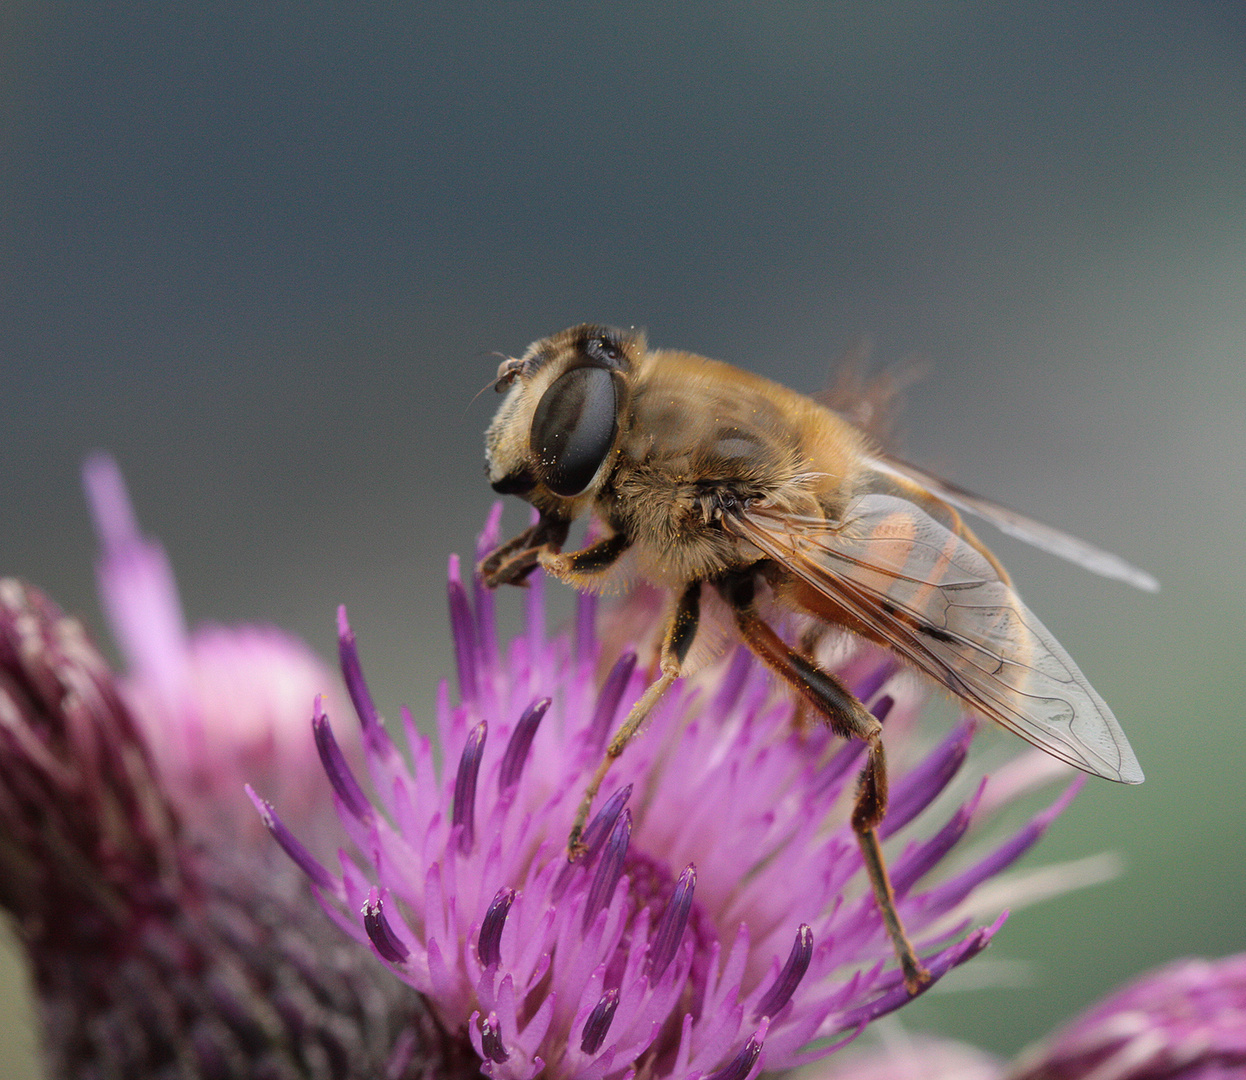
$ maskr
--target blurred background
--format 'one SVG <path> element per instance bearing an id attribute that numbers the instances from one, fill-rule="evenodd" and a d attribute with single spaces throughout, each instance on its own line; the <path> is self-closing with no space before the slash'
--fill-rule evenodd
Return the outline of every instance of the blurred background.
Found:
<path id="1" fill-rule="evenodd" d="M 869 335 L 878 363 L 920 359 L 930 374 L 906 396 L 903 452 L 963 484 L 1117 551 L 1162 579 L 1158 597 L 1095 578 L 983 529 L 1030 601 L 1116 710 L 1148 774 L 1141 789 L 1092 782 L 1039 849 L 1037 863 L 1113 849 L 1125 858 L 1122 878 L 1016 915 L 989 954 L 1013 973 L 1003 988 L 929 995 L 903 1022 L 1011 1053 L 1123 979 L 1179 954 L 1219 955 L 1246 947 L 1242 773 L 1246 490 L 1246 8 L 1231 3 L 619 5 L 81 4 L 8 0 L 0 17 L 0 570 L 40 584 L 104 636 L 92 575 L 93 543 L 78 480 L 84 454 L 108 448 L 125 470 L 143 527 L 170 551 L 190 620 L 276 622 L 332 657 L 334 605 L 346 602 L 381 706 L 427 708 L 451 658 L 442 613 L 446 553 L 467 552 L 493 496 L 482 478 L 482 431 L 493 412 L 496 356 L 576 321 L 646 326 L 652 343 L 705 352 L 812 392 L 856 335 Z M 10 942 L 0 1072 L 32 1077 L 30 1011 Z"/>

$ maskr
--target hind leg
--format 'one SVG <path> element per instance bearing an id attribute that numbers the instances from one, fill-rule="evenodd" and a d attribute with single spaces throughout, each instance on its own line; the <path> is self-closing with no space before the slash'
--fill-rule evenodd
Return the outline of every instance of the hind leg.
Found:
<path id="1" fill-rule="evenodd" d="M 780 638 L 755 609 L 753 576 L 740 574 L 715 583 L 734 612 L 737 625 L 748 648 L 794 688 L 812 709 L 841 737 L 862 739 L 868 746 L 867 763 L 861 775 L 852 820 L 876 902 L 903 973 L 905 984 L 910 993 L 917 993 L 931 978 L 906 935 L 896 907 L 895 899 L 876 830 L 885 814 L 887 802 L 887 774 L 881 724 L 838 680 Z"/>

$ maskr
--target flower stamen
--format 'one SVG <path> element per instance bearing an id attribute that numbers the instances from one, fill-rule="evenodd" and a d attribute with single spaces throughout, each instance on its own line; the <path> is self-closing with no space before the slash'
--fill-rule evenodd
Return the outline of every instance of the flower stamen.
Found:
<path id="1" fill-rule="evenodd" d="M 409 957 L 410 953 L 406 946 L 399 940 L 385 914 L 379 890 L 373 887 L 370 891 L 368 900 L 364 908 L 364 928 L 369 938 L 383 959 L 396 964 L 404 963 Z"/>
<path id="2" fill-rule="evenodd" d="M 355 635 L 347 620 L 346 608 L 343 604 L 338 609 L 337 620 L 338 626 L 339 659 L 344 681 L 351 700 L 366 735 L 373 728 L 380 725 L 380 715 L 372 699 L 362 668 Z"/>
<path id="3" fill-rule="evenodd" d="M 469 733 L 460 761 L 454 789 L 452 808 L 452 826 L 461 830 L 459 834 L 458 847 L 462 854 L 469 854 L 474 844 L 475 834 L 475 809 L 476 785 L 487 733 L 487 723 L 482 720 Z"/>
<path id="4" fill-rule="evenodd" d="M 709 1075 L 705 1080 L 744 1080 L 751 1072 L 760 1054 L 762 1047 L 756 1037 L 751 1037 L 748 1041 L 727 1065 Z"/>
<path id="5" fill-rule="evenodd" d="M 588 744 L 599 751 L 604 745 L 613 725 L 621 699 L 636 666 L 637 656 L 634 651 L 628 651 L 621 656 L 611 670 L 602 685 L 589 728 Z"/>
<path id="6" fill-rule="evenodd" d="M 551 704 L 552 698 L 546 697 L 536 701 L 525 710 L 515 727 L 507 746 L 499 774 L 499 792 L 504 793 L 514 787 L 521 777 L 534 738 L 541 721 Z"/>
<path id="7" fill-rule="evenodd" d="M 312 724 L 315 743 L 321 763 L 333 789 L 347 810 L 359 821 L 369 821 L 373 815 L 372 805 L 363 791 L 350 768 L 332 732 L 328 718 L 323 708 L 322 699 L 318 694 L 315 700 Z"/>
<path id="8" fill-rule="evenodd" d="M 696 882 L 696 868 L 690 863 L 680 875 L 671 898 L 658 922 L 650 955 L 650 983 L 657 983 L 675 955 L 689 919 Z"/>
<path id="9" fill-rule="evenodd" d="M 500 889 L 488 908 L 479 933 L 478 942 L 478 956 L 482 967 L 489 968 L 501 962 L 500 947 L 501 936 L 511 906 L 517 894 L 515 889 L 505 887 Z"/>
<path id="10" fill-rule="evenodd" d="M 260 815 L 262 823 L 287 855 L 308 878 L 314 887 L 330 895 L 337 895 L 340 883 L 329 872 L 293 834 L 276 813 L 271 803 L 257 795 L 249 783 L 244 789 Z"/>
<path id="11" fill-rule="evenodd" d="M 976 725 L 971 719 L 960 723 L 940 745 L 909 773 L 893 786 L 889 800 L 888 811 L 879 830 L 880 838 L 886 839 L 907 825 L 941 793 L 955 776 L 965 761 Z"/>
<path id="12" fill-rule="evenodd" d="M 809 967 L 813 952 L 814 939 L 811 929 L 807 924 L 802 924 L 799 928 L 788 958 L 770 990 L 755 1011 L 755 1016 L 771 1018 L 777 1015 L 790 1000 Z"/>
<path id="13" fill-rule="evenodd" d="M 502 1041 L 500 1033 L 500 1024 L 496 1012 L 490 1012 L 481 1025 L 481 1044 L 484 1055 L 492 1062 L 499 1065 L 505 1063 L 511 1056 Z"/>
<path id="14" fill-rule="evenodd" d="M 613 987 L 605 993 L 591 1012 L 582 1029 L 581 1049 L 585 1054 L 594 1055 L 600 1050 L 608 1033 L 619 1003 L 619 990 Z"/>
<path id="15" fill-rule="evenodd" d="M 583 927 L 586 932 L 599 911 L 607 906 L 622 875 L 632 829 L 632 818 L 630 810 L 625 809 L 612 830 L 601 859 L 596 868 L 584 910 Z"/>
<path id="16" fill-rule="evenodd" d="M 1084 785 L 1085 777 L 1081 776 L 1074 780 L 1051 806 L 1037 814 L 1016 834 L 976 864 L 955 877 L 930 890 L 923 902 L 929 911 L 941 911 L 949 909 L 958 903 L 982 882 L 1006 869 L 1029 850 L 1041 837 L 1054 820 L 1067 806 Z"/>
<path id="17" fill-rule="evenodd" d="M 628 784 L 615 793 L 604 805 L 585 830 L 581 840 L 586 852 L 583 860 L 588 863 L 596 856 L 606 838 L 612 833 L 618 818 L 631 795 L 633 788 L 633 784 Z"/>
<path id="18" fill-rule="evenodd" d="M 892 883 L 895 894 L 898 898 L 903 898 L 914 884 L 937 865 L 940 860 L 958 843 L 968 829 L 982 794 L 984 783 L 972 799 L 956 811 L 945 825 L 932 837 L 905 854 L 892 868 Z"/>

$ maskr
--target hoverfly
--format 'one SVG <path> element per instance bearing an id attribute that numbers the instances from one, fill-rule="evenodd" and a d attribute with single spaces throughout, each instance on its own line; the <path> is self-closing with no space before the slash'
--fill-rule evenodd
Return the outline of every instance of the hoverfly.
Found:
<path id="1" fill-rule="evenodd" d="M 869 751 L 852 817 L 871 885 L 911 993 L 929 979 L 900 922 L 876 831 L 887 807 L 887 777 L 880 723 L 836 678 L 779 636 L 763 617 L 760 600 L 881 644 L 947 689 L 971 709 L 1081 770 L 1122 783 L 1140 783 L 1144 777 L 1118 721 L 1058 642 L 1021 601 L 1002 566 L 960 519 L 961 509 L 1097 572 L 1152 590 L 1155 580 L 1114 556 L 969 493 L 881 452 L 862 431 L 810 398 L 724 363 L 681 351 L 651 350 L 639 332 L 582 324 L 532 344 L 522 357 L 502 361 L 495 388 L 507 394 L 486 434 L 487 475 L 496 492 L 521 496 L 540 511 L 537 523 L 487 556 L 479 567 L 486 585 L 519 584 L 537 566 L 576 588 L 601 589 L 623 571 L 667 589 L 675 598 L 661 644 L 659 673 L 617 730 L 585 792 L 569 840 L 573 857 L 603 777 L 665 691 L 682 674 L 698 631 L 702 597 L 711 589 L 726 602 L 741 640 L 840 735 L 865 741 Z M 604 535 L 578 551 L 562 552 L 571 521 L 588 512 L 598 520 Z"/>

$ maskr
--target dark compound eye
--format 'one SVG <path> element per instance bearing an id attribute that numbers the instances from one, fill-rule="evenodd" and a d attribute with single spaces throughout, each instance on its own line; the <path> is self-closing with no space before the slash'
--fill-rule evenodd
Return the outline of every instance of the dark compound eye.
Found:
<path id="1" fill-rule="evenodd" d="M 617 403 L 614 379 L 609 371 L 600 367 L 578 367 L 565 372 L 546 391 L 536 408 L 530 434 L 530 445 L 537 455 L 546 486 L 557 495 L 571 497 L 585 490 L 612 447 L 617 429 Z"/>

